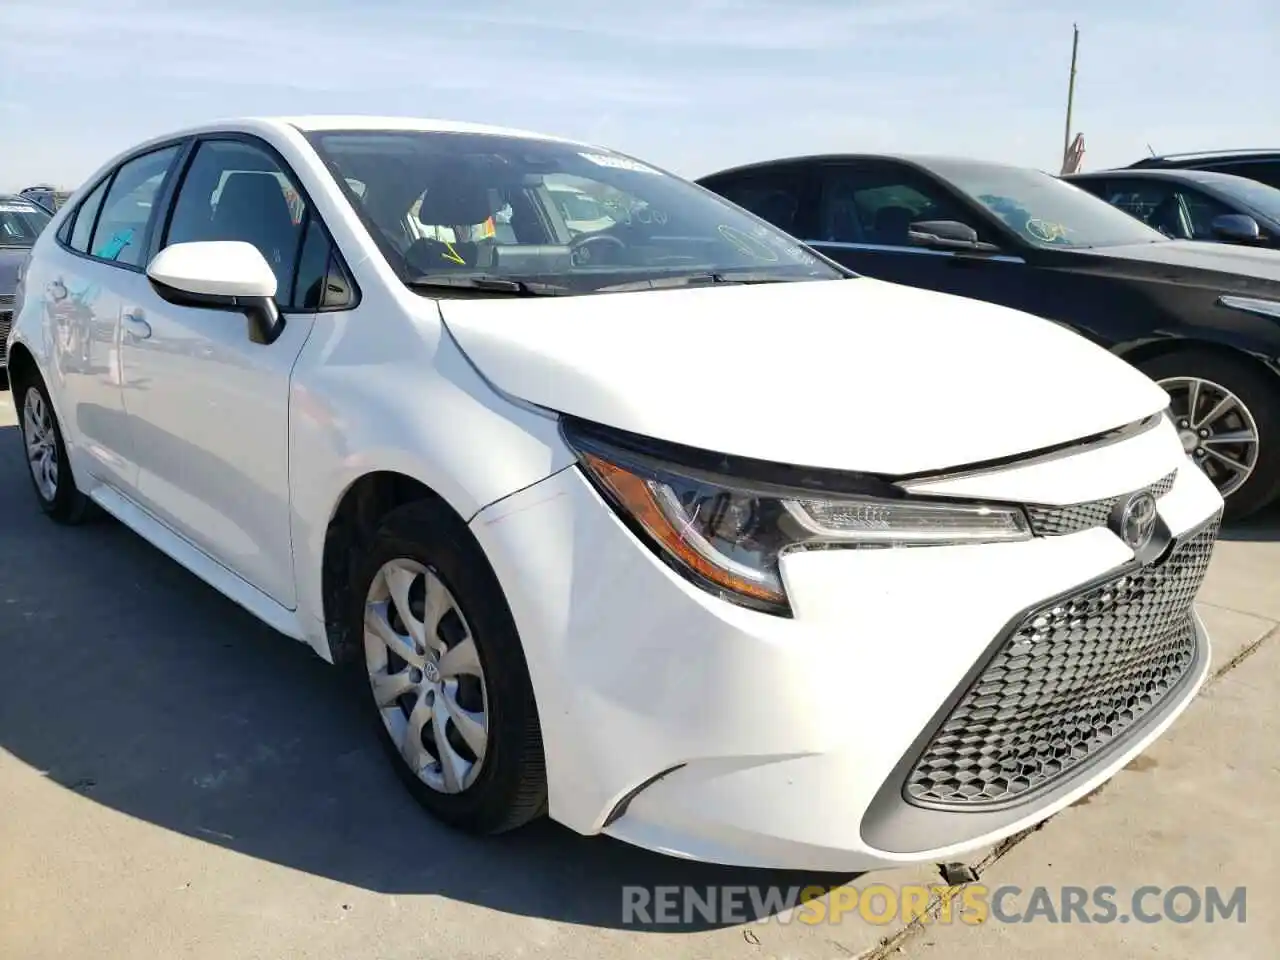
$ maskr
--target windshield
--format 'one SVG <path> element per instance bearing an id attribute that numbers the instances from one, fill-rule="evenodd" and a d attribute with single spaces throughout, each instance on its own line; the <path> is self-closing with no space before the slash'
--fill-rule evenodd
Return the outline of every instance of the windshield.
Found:
<path id="1" fill-rule="evenodd" d="M 1223 178 L 1214 178 L 1210 185 L 1220 193 L 1233 199 L 1263 216 L 1280 223 L 1280 190 L 1262 183 L 1240 177 Z"/>
<path id="2" fill-rule="evenodd" d="M 1041 171 L 988 164 L 955 162 L 935 164 L 934 169 L 955 187 L 983 206 L 1029 243 L 1043 247 L 1066 248 L 1087 248 L 1165 242 L 1166 237 L 1103 200 L 1075 186 Z"/>
<path id="3" fill-rule="evenodd" d="M 362 184 L 346 194 L 391 265 L 406 283 L 452 274 L 549 285 L 566 292 L 581 293 L 653 281 L 712 275 L 725 282 L 749 274 L 752 282 L 841 278 L 847 275 L 764 222 L 692 184 L 623 155 L 582 146 L 522 137 L 446 132 L 343 132 L 311 133 L 311 141 L 339 184 Z"/>
<path id="4" fill-rule="evenodd" d="M 48 213 L 35 204 L 22 200 L 0 199 L 0 246 L 11 247 L 31 247 L 41 232 L 51 219 Z"/>

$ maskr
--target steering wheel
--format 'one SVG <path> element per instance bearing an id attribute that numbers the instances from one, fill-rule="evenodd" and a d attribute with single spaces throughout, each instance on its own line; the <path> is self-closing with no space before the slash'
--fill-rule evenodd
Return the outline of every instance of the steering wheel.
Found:
<path id="1" fill-rule="evenodd" d="M 576 266 L 583 265 L 592 258 L 587 249 L 593 244 L 604 243 L 625 250 L 627 245 L 623 241 L 612 235 L 599 233 L 584 234 L 570 242 L 570 248 L 571 262 Z"/>

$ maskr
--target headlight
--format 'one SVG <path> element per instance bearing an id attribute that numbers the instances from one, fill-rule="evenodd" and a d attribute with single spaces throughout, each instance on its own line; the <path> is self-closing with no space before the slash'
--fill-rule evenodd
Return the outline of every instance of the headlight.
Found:
<path id="1" fill-rule="evenodd" d="M 847 475 L 850 487 L 861 487 L 868 493 L 806 489 L 800 472 L 779 467 L 797 476 L 794 485 L 718 472 L 618 444 L 594 431 L 565 423 L 563 435 L 577 454 L 583 471 L 622 518 L 669 564 L 697 585 L 729 601 L 785 616 L 791 612 L 778 568 L 782 554 L 796 549 L 912 547 L 1031 539 L 1032 535 L 1025 514 L 1018 506 L 918 498 L 884 481 Z"/>

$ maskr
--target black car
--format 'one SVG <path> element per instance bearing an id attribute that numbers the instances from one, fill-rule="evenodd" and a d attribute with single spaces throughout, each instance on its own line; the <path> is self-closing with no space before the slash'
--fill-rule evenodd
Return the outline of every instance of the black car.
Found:
<path id="1" fill-rule="evenodd" d="M 1127 169 L 1196 169 L 1242 176 L 1280 189 L 1280 150 L 1270 149 L 1245 149 L 1171 154 L 1147 157 L 1130 165 Z"/>
<path id="2" fill-rule="evenodd" d="M 1172 238 L 1238 243 L 1280 249 L 1280 190 L 1250 179 L 1233 175 L 1199 170 L 1157 169 L 1146 170 L 1122 169 L 1070 175 L 1063 178 L 1126 212 Z"/>
<path id="3" fill-rule="evenodd" d="M 1280 254 L 1268 250 L 1170 239 L 1082 189 L 1041 171 L 965 159 L 872 155 L 838 155 L 779 160 L 732 169 L 701 178 L 701 184 L 781 228 L 854 271 L 872 277 L 998 303 L 1060 322 L 1126 359 L 1166 388 L 1185 449 L 1223 491 L 1229 516 L 1242 518 L 1280 495 Z M 1053 363 L 1053 357 L 1027 357 L 1026 363 Z"/>
<path id="4" fill-rule="evenodd" d="M 7 341 L 13 317 L 13 304 L 19 268 L 38 236 L 52 218 L 44 207 L 23 197 L 0 194 L 0 372 L 7 368 Z"/>

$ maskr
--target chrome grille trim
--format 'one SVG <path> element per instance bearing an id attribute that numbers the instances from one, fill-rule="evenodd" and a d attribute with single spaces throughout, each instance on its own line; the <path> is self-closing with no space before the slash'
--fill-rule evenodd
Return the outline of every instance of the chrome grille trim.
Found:
<path id="1" fill-rule="evenodd" d="M 1023 505 L 1033 532 L 1038 536 L 1063 536 L 1106 525 L 1108 518 L 1119 503 L 1138 492 L 1147 491 L 1158 500 L 1171 491 L 1178 475 L 1176 469 L 1146 488 L 1112 497 L 1062 506 L 1031 504 Z"/>

